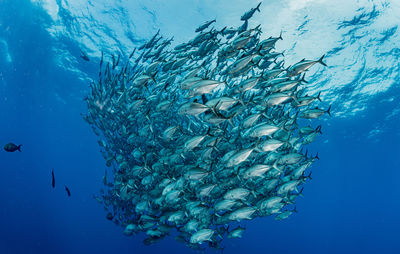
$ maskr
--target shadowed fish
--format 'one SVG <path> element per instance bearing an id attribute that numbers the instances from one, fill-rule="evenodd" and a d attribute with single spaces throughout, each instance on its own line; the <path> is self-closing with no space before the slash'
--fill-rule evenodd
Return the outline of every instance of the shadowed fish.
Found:
<path id="1" fill-rule="evenodd" d="M 52 188 L 55 188 L 55 178 L 54 171 L 53 169 L 51 173 L 52 175 Z"/>
<path id="2" fill-rule="evenodd" d="M 214 20 L 213 20 L 206 22 L 202 25 L 198 27 L 195 31 L 196 32 L 200 32 L 204 30 L 209 27 L 212 23 L 216 22 L 215 18 Z"/>
<path id="3" fill-rule="evenodd" d="M 87 55 L 84 51 L 81 50 L 80 55 L 81 58 L 86 61 L 90 61 L 89 57 Z"/>
<path id="4" fill-rule="evenodd" d="M 247 12 L 243 15 L 242 15 L 240 19 L 243 21 L 250 19 L 254 14 L 256 11 L 260 12 L 259 6 L 260 7 L 262 3 L 261 1 L 256 7 L 251 9 L 251 10 Z"/>
<path id="5" fill-rule="evenodd" d="M 66 186 L 65 185 L 65 189 L 66 191 L 68 196 L 70 197 L 71 195 L 71 193 L 68 187 Z"/>
<path id="6" fill-rule="evenodd" d="M 9 143 L 4 146 L 4 150 L 8 152 L 13 152 L 17 151 L 21 152 L 21 146 L 23 145 L 16 145 L 12 143 Z"/>

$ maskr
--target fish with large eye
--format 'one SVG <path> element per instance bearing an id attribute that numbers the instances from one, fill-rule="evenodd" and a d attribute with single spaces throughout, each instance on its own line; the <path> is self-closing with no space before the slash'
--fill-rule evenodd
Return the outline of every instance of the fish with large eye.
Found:
<path id="1" fill-rule="evenodd" d="M 16 145 L 13 143 L 9 143 L 4 146 L 4 150 L 8 152 L 13 152 L 17 151 L 21 152 L 21 146 L 23 145 L 19 144 L 21 145 Z"/>

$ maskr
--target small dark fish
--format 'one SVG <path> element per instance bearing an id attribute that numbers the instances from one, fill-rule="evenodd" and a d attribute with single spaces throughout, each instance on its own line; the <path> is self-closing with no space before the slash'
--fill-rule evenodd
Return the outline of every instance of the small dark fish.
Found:
<path id="1" fill-rule="evenodd" d="M 80 57 L 86 61 L 90 61 L 89 57 L 81 50 L 81 54 Z"/>
<path id="2" fill-rule="evenodd" d="M 52 170 L 51 174 L 52 172 L 52 187 L 55 188 L 55 179 L 54 170 Z"/>
<path id="3" fill-rule="evenodd" d="M 108 213 L 106 217 L 108 220 L 111 220 L 115 217 L 111 214 L 113 213 Z"/>
<path id="4" fill-rule="evenodd" d="M 12 143 L 9 143 L 4 146 L 4 150 L 8 152 L 14 152 L 18 150 L 20 153 L 21 151 L 21 146 L 23 145 L 18 145 L 18 146 Z"/>
<path id="5" fill-rule="evenodd" d="M 69 197 L 71 196 L 71 193 L 68 187 L 66 186 L 65 185 L 65 189 Z"/>
<path id="6" fill-rule="evenodd" d="M 105 170 L 105 173 L 103 177 L 103 184 L 106 185 L 107 185 L 107 170 Z"/>

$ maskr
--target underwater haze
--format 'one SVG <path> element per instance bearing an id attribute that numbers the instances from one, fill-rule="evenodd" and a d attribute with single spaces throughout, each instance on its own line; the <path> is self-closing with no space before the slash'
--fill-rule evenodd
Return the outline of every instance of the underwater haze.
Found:
<path id="1" fill-rule="evenodd" d="M 197 26 L 216 18 L 215 28 L 221 30 L 226 26 L 238 27 L 244 22 L 239 19 L 245 12 L 257 6 L 260 1 L 224 0 L 117 1 L 96 0 L 0 0 L 0 143 L 2 147 L 8 143 L 22 144 L 20 152 L 0 151 L 0 253 L 10 254 L 23 253 L 197 253 L 174 239 L 174 233 L 150 246 L 143 244 L 145 233 L 125 237 L 124 228 L 105 218 L 108 212 L 93 198 L 103 187 L 103 176 L 107 167 L 98 143 L 98 138 L 83 117 L 89 110 L 84 98 L 91 92 L 90 83 L 98 81 L 101 52 L 106 56 L 121 54 L 125 60 L 134 48 L 144 44 L 159 30 L 164 39 L 173 37 L 172 48 L 195 37 Z M 356 1 L 301 0 L 263 1 L 260 8 L 249 21 L 250 28 L 260 24 L 263 30 L 262 38 L 283 36 L 276 45 L 276 51 L 284 52 L 285 66 L 292 66 L 303 59 L 318 59 L 323 55 L 327 67 L 314 67 L 307 72 L 308 94 L 314 96 L 321 94 L 321 109 L 331 107 L 330 116 L 325 115 L 316 121 L 322 128 L 322 134 L 306 148 L 313 154 L 318 153 L 319 159 L 312 164 L 312 177 L 304 187 L 303 196 L 296 199 L 296 212 L 285 220 L 275 221 L 272 216 L 256 218 L 239 223 L 246 228 L 241 239 L 224 239 L 224 253 L 400 253 L 399 240 L 400 180 L 400 66 L 399 1 L 360 0 Z M 55 174 L 55 188 L 52 187 L 52 169 Z M 205 253 L 221 252 L 206 247 Z M 70 191 L 71 197 L 66 194 L 65 185 Z M 82 59 L 82 52 L 91 60 Z"/>

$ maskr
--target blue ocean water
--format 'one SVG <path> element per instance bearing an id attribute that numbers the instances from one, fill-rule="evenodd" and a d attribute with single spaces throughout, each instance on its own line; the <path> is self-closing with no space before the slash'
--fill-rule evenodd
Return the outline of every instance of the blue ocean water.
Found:
<path id="1" fill-rule="evenodd" d="M 91 196 L 101 188 L 105 167 L 94 133 L 81 116 L 87 109 L 83 99 L 87 92 L 90 80 L 97 77 L 100 51 L 129 53 L 134 46 L 151 37 L 159 28 L 166 37 L 175 36 L 175 44 L 191 38 L 197 25 L 215 17 L 219 26 L 238 25 L 240 15 L 258 1 L 194 1 L 126 1 L 0 0 L 0 144 L 11 142 L 23 144 L 21 153 L 0 152 L 0 253 L 159 253 L 163 252 L 195 253 L 171 237 L 151 246 L 142 245 L 143 235 L 128 238 L 122 234 L 123 229 L 106 220 L 106 212 Z M 271 218 L 256 219 L 246 223 L 246 231 L 242 239 L 226 240 L 224 253 L 400 253 L 399 240 L 400 180 L 400 137 L 399 34 L 398 30 L 400 5 L 397 1 L 370 1 L 276 0 L 263 3 L 261 13 L 255 14 L 254 23 L 261 23 L 267 36 L 283 33 L 284 40 L 277 46 L 286 50 L 288 65 L 305 57 L 313 59 L 325 53 L 328 68 L 318 68 L 309 75 L 313 93 L 322 92 L 324 104 L 332 106 L 332 116 L 321 119 L 323 134 L 308 149 L 319 154 L 320 160 L 313 165 L 312 180 L 305 185 L 304 197 L 297 200 L 298 213 L 283 221 L 276 221 Z M 80 48 L 89 54 L 91 61 L 86 62 L 79 58 Z M 51 171 L 53 167 L 56 174 L 56 189 L 51 189 Z M 72 196 L 67 198 L 64 185 L 71 189 Z"/>

